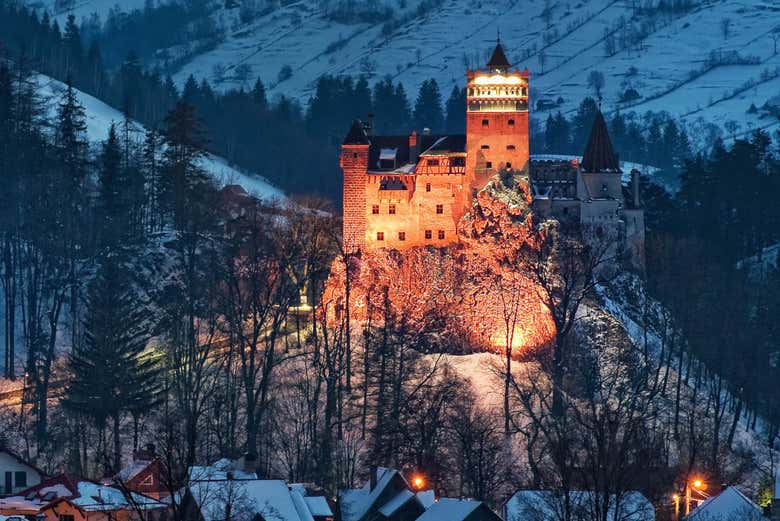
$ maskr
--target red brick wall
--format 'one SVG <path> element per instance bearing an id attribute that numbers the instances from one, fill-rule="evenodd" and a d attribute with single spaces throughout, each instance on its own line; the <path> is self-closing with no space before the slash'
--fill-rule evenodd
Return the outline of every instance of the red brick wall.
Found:
<path id="1" fill-rule="evenodd" d="M 345 250 L 353 252 L 362 247 L 366 239 L 366 182 L 369 145 L 343 145 L 340 164 L 343 172 L 343 241 Z"/>

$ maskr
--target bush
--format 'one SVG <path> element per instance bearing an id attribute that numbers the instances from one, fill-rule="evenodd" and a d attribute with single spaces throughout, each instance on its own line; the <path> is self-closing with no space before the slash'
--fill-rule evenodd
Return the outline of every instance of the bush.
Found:
<path id="1" fill-rule="evenodd" d="M 628 102 L 637 100 L 642 97 L 640 93 L 634 88 L 628 88 L 622 95 L 620 101 L 623 102 Z"/>
<path id="2" fill-rule="evenodd" d="M 280 70 L 278 74 L 278 83 L 283 82 L 291 78 L 293 73 L 292 68 L 289 64 L 285 64 Z"/>

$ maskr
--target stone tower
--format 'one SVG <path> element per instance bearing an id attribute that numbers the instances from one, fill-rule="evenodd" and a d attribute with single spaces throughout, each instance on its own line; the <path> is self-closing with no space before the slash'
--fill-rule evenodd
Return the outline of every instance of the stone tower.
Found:
<path id="1" fill-rule="evenodd" d="M 360 249 L 365 241 L 366 229 L 366 177 L 369 159 L 369 139 L 360 121 L 355 120 L 343 142 L 340 160 L 340 166 L 343 172 L 343 244 L 345 252 L 353 253 Z"/>
<path id="2" fill-rule="evenodd" d="M 485 70 L 467 71 L 467 111 L 466 132 L 467 172 L 473 176 L 472 182 L 475 189 L 481 189 L 492 175 L 501 170 L 508 169 L 520 170 L 526 167 L 529 159 L 529 71 L 510 70 L 510 65 L 499 39 Z"/>

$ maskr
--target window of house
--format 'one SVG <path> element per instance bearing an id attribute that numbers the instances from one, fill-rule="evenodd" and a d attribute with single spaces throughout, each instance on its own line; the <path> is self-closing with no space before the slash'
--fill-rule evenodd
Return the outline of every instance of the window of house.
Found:
<path id="1" fill-rule="evenodd" d="M 143 479 L 140 483 L 140 485 L 149 486 L 153 486 L 154 484 L 154 476 L 150 473 L 148 476 Z"/>
<path id="2" fill-rule="evenodd" d="M 432 230 L 425 230 L 425 239 L 428 240 L 432 239 Z"/>
<path id="3" fill-rule="evenodd" d="M 406 235 L 405 231 L 399 231 L 398 234 L 398 239 L 401 241 L 405 241 L 406 237 Z"/>
<path id="4" fill-rule="evenodd" d="M 515 124 L 515 120 L 513 119 L 509 119 L 508 122 L 507 122 L 509 126 L 514 126 Z"/>
<path id="5" fill-rule="evenodd" d="M 516 149 L 515 145 L 507 145 L 507 150 L 514 150 Z"/>
<path id="6" fill-rule="evenodd" d="M 443 214 L 443 205 L 439 204 L 440 205 L 436 205 L 436 213 L 439 214 Z"/>
<path id="7" fill-rule="evenodd" d="M 491 169 L 492 167 L 492 163 L 491 161 L 487 161 L 486 163 L 486 167 L 487 169 Z"/>
<path id="8" fill-rule="evenodd" d="M 62 521 L 74 521 L 74 515 L 68 514 L 59 514 L 59 520 Z"/>
<path id="9" fill-rule="evenodd" d="M 13 473 L 9 471 L 6 471 L 4 476 L 5 480 L 4 485 L 4 493 L 9 495 L 13 493 Z"/>
<path id="10" fill-rule="evenodd" d="M 14 476 L 15 488 L 25 488 L 28 486 L 27 481 L 27 471 L 15 471 Z"/>
<path id="11" fill-rule="evenodd" d="M 438 238 L 439 240 L 443 240 L 445 237 L 445 232 L 443 230 L 439 230 L 438 233 Z"/>
<path id="12" fill-rule="evenodd" d="M 482 145 L 481 148 L 482 150 L 486 150 L 490 149 L 490 146 L 488 145 Z"/>
<path id="13" fill-rule="evenodd" d="M 431 190 L 431 183 L 426 183 L 426 192 L 430 192 Z"/>
<path id="14" fill-rule="evenodd" d="M 396 214 L 396 205 L 394 204 L 390 204 L 389 207 L 389 214 L 394 215 L 392 214 Z"/>
<path id="15" fill-rule="evenodd" d="M 482 126 L 484 127 L 488 127 L 489 125 L 489 120 L 487 119 L 483 119 L 482 122 Z"/>
<path id="16" fill-rule="evenodd" d="M 372 214 L 376 215 L 379 214 L 379 205 L 372 205 Z"/>
<path id="17" fill-rule="evenodd" d="M 451 166 L 465 166 L 465 157 L 458 156 L 460 157 L 453 157 L 450 162 Z"/>
<path id="18" fill-rule="evenodd" d="M 377 241 L 384 241 L 384 232 L 377 232 Z"/>

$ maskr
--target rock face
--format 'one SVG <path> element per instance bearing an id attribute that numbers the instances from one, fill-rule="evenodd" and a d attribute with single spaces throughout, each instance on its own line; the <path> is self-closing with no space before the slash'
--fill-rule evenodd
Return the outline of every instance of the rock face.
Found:
<path id="1" fill-rule="evenodd" d="M 460 244 L 442 248 L 418 247 L 402 251 L 383 249 L 363 253 L 350 259 L 350 315 L 353 325 L 370 323 L 376 326 L 391 321 L 396 328 L 415 333 L 439 345 L 429 347 L 455 353 L 486 350 L 503 352 L 510 343 L 516 356 L 549 343 L 555 330 L 547 310 L 539 298 L 538 288 L 522 271 L 522 258 L 535 247 L 531 232 L 536 223 L 529 205 L 530 199 L 527 182 L 522 177 L 491 181 L 477 196 L 471 209 L 459 223 Z M 344 261 L 336 259 L 324 295 L 324 302 L 332 306 L 334 318 L 344 312 L 346 273 Z"/>

